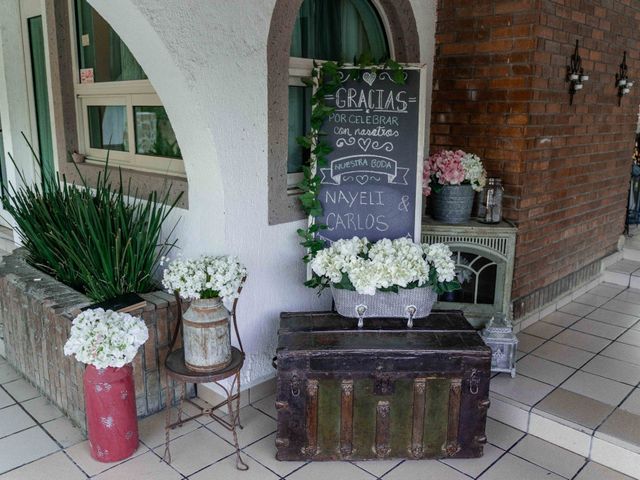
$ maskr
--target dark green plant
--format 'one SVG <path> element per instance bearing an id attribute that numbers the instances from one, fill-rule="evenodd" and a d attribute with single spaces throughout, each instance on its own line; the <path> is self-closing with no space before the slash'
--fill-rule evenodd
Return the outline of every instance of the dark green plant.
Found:
<path id="1" fill-rule="evenodd" d="M 107 158 L 104 169 L 98 174 L 96 186 L 90 187 L 80 173 L 81 185 L 70 184 L 65 177 L 43 177 L 41 184 L 27 182 L 16 164 L 23 185 L 3 187 L 3 207 L 15 220 L 19 235 L 27 252 L 27 262 L 72 287 L 83 292 L 94 301 L 102 301 L 126 293 L 134 292 L 141 293 L 155 289 L 154 273 L 159 265 L 159 260 L 175 246 L 176 240 L 170 241 L 175 225 L 165 240 L 161 240 L 163 224 L 181 197 L 182 192 L 170 203 L 171 188 L 161 195 L 154 191 L 144 201 L 138 198 L 137 191 L 131 191 L 131 182 L 124 188 L 120 170 L 118 186 L 112 184 Z M 41 167 L 42 163 L 34 152 L 34 158 Z"/>

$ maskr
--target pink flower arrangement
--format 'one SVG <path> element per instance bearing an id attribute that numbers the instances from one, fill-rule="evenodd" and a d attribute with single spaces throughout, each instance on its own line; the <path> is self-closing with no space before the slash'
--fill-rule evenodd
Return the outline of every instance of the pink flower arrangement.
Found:
<path id="1" fill-rule="evenodd" d="M 430 156 L 423 164 L 423 195 L 430 196 L 433 181 L 441 186 L 448 185 L 458 185 L 464 183 L 471 183 L 474 190 L 480 191 L 484 185 L 486 177 L 486 173 L 479 158 L 475 155 L 467 153 L 461 150 L 443 150 Z"/>

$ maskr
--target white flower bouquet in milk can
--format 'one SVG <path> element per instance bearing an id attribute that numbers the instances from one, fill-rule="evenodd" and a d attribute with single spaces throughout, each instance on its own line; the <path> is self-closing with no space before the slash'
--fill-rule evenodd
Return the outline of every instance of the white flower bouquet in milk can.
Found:
<path id="1" fill-rule="evenodd" d="M 313 277 L 307 284 L 322 289 L 330 285 L 337 312 L 344 316 L 360 318 L 360 328 L 364 317 L 404 317 L 408 319 L 408 326 L 412 325 L 413 318 L 427 317 L 439 293 L 454 291 L 460 287 L 455 275 L 455 266 L 449 247 L 443 244 L 419 244 L 407 238 L 385 239 L 372 243 L 365 238 L 354 237 L 336 241 L 326 248 L 318 251 L 310 263 Z"/>
<path id="2" fill-rule="evenodd" d="M 90 453 L 95 460 L 102 462 L 113 462 L 122 460 L 132 455 L 138 447 L 138 432 L 135 393 L 132 362 L 139 349 L 148 339 L 148 330 L 143 320 L 129 314 L 96 308 L 83 311 L 73 320 L 68 340 L 64 347 L 64 355 L 74 355 L 79 362 L 87 364 L 83 378 L 85 404 Z"/>
<path id="3" fill-rule="evenodd" d="M 193 371 L 205 372 L 223 368 L 231 362 L 232 355 L 230 332 L 229 314 L 222 301 L 232 301 L 238 298 L 243 283 L 246 277 L 247 271 L 237 258 L 232 256 L 210 256 L 204 255 L 194 260 L 185 260 L 177 259 L 172 261 L 162 260 L 169 265 L 164 271 L 163 286 L 171 293 L 175 293 L 183 299 L 191 301 L 190 308 L 183 314 L 183 338 L 185 361 L 186 366 Z"/>

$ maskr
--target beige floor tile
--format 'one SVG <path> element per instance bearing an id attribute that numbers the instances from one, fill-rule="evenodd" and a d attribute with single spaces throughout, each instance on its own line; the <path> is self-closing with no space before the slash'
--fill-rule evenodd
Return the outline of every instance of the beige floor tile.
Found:
<path id="1" fill-rule="evenodd" d="M 532 351 L 541 345 L 545 340 L 541 338 L 526 334 L 526 333 L 521 332 L 517 334 L 518 342 L 518 350 L 523 352 L 528 353 Z"/>
<path id="2" fill-rule="evenodd" d="M 583 317 L 587 315 L 596 309 L 596 307 L 575 302 L 571 302 L 566 305 L 560 308 L 559 311 L 567 313 L 581 317 Z"/>
<path id="3" fill-rule="evenodd" d="M 62 452 L 58 452 L 31 463 L 0 476 L 0 480 L 79 480 L 87 478 L 85 474 Z"/>
<path id="4" fill-rule="evenodd" d="M 579 427 L 583 427 L 589 430 L 593 430 L 613 411 L 614 407 L 607 404 L 562 388 L 558 388 L 538 404 L 532 409 L 544 416 L 550 416 L 564 420 L 565 423 Z"/>
<path id="5" fill-rule="evenodd" d="M 276 421 L 271 417 L 257 410 L 250 405 L 241 409 L 241 420 L 243 427 L 242 429 L 236 429 L 240 446 L 242 448 L 276 431 Z M 207 428 L 211 430 L 229 442 L 233 443 L 232 433 L 215 420 L 207 425 Z"/>
<path id="6" fill-rule="evenodd" d="M 601 352 L 600 354 L 636 365 L 640 365 L 640 347 L 637 347 L 619 342 L 614 342 Z"/>
<path id="7" fill-rule="evenodd" d="M 550 471 L 567 478 L 572 478 L 584 464 L 586 460 L 585 458 L 541 439 L 531 435 L 527 435 L 509 452 L 515 455 L 523 458 Z"/>
<path id="8" fill-rule="evenodd" d="M 145 480 L 178 480 L 183 478 L 181 475 L 151 452 L 147 452 L 114 467 L 92 478 L 99 480 L 122 480 L 126 479 Z"/>
<path id="9" fill-rule="evenodd" d="M 612 271 L 631 274 L 640 268 L 640 262 L 635 261 L 627 259 L 622 259 L 608 267 L 607 270 Z"/>
<path id="10" fill-rule="evenodd" d="M 64 416 L 45 423 L 41 425 L 49 434 L 53 436 L 56 441 L 61 444 L 64 449 L 86 440 L 80 429 L 74 426 L 68 418 Z"/>
<path id="11" fill-rule="evenodd" d="M 552 391 L 554 387 L 524 376 L 517 376 L 513 379 L 507 374 L 500 374 L 492 379 L 490 383 L 490 390 L 493 392 L 516 401 L 525 405 L 532 406 L 538 402 Z"/>
<path id="12" fill-rule="evenodd" d="M 0 437 L 4 437 L 11 434 L 34 426 L 36 423 L 17 405 L 10 406 L 0 410 Z"/>
<path id="13" fill-rule="evenodd" d="M 568 366 L 575 368 L 579 368 L 595 355 L 594 353 L 579 349 L 552 341 L 549 341 L 532 352 L 534 355 Z"/>
<path id="14" fill-rule="evenodd" d="M 188 476 L 213 463 L 233 453 L 234 449 L 226 442 L 216 435 L 205 428 L 202 427 L 170 442 L 172 466 L 184 475 Z M 158 455 L 162 456 L 164 452 L 164 446 L 160 446 L 154 450 Z"/>
<path id="15" fill-rule="evenodd" d="M 274 394 L 260 400 L 256 402 L 252 402 L 252 406 L 253 406 L 259 410 L 275 419 L 277 418 L 277 412 L 275 408 L 275 394 Z"/>
<path id="16" fill-rule="evenodd" d="M 624 290 L 626 290 L 626 287 L 621 286 L 614 284 L 605 282 L 598 285 L 589 291 L 588 293 L 611 298 L 615 297 L 617 295 Z"/>
<path id="17" fill-rule="evenodd" d="M 3 384 L 11 382 L 17 379 L 21 378 L 21 375 L 7 363 L 3 363 L 5 364 L 0 365 L 0 384 Z"/>
<path id="18" fill-rule="evenodd" d="M 620 408 L 640 416 L 640 388 L 636 388 L 622 404 Z"/>
<path id="19" fill-rule="evenodd" d="M 369 473 L 348 462 L 311 462 L 287 477 L 287 480 L 325 480 L 328 478 L 336 479 L 341 478 L 352 480 L 373 480 L 376 478 Z"/>
<path id="20" fill-rule="evenodd" d="M 637 385 L 640 380 L 640 369 L 638 366 L 612 358 L 601 355 L 598 355 L 583 366 L 581 370 L 624 383 L 632 385 Z"/>
<path id="21" fill-rule="evenodd" d="M 491 418 L 487 418 L 486 429 L 486 433 L 488 440 L 488 442 L 502 449 L 507 450 L 525 435 L 525 432 L 514 428 L 501 422 L 495 420 Z"/>
<path id="22" fill-rule="evenodd" d="M 13 399 L 3 390 L 0 387 L 0 409 L 1 409 L 10 405 L 12 405 L 15 403 Z"/>
<path id="23" fill-rule="evenodd" d="M 636 289 L 630 288 L 615 296 L 617 300 L 621 300 L 629 303 L 640 304 L 640 291 Z"/>
<path id="24" fill-rule="evenodd" d="M 372 474 L 377 477 L 381 477 L 402 462 L 402 460 L 395 459 L 393 460 L 378 460 L 368 461 L 352 462 L 356 465 Z"/>
<path id="25" fill-rule="evenodd" d="M 625 328 L 612 325 L 585 318 L 572 325 L 570 329 L 609 339 L 612 340 L 616 338 L 625 332 Z"/>
<path id="26" fill-rule="evenodd" d="M 165 412 L 161 412 L 138 421 L 139 435 L 140 440 L 147 446 L 152 449 L 165 443 Z M 170 431 L 170 439 L 173 440 L 193 431 L 202 425 L 195 420 L 191 420 L 180 427 L 176 427 Z M 172 409 L 172 422 L 177 421 L 177 408 Z"/>
<path id="27" fill-rule="evenodd" d="M 478 476 L 492 465 L 500 457 L 505 453 L 503 450 L 491 444 L 486 444 L 484 448 L 484 453 L 482 457 L 470 459 L 454 459 L 442 460 L 442 462 L 474 478 Z"/>
<path id="28" fill-rule="evenodd" d="M 190 476 L 188 480 L 212 480 L 216 479 L 225 480 L 275 480 L 281 478 L 263 466 L 247 455 L 242 455 L 243 461 L 249 466 L 249 470 L 245 471 L 238 471 L 235 466 L 236 456 L 232 455 Z"/>
<path id="29" fill-rule="evenodd" d="M 630 329 L 618 338 L 617 337 L 617 341 L 635 346 L 640 348 L 640 330 Z"/>
<path id="30" fill-rule="evenodd" d="M 424 480 L 428 479 L 439 480 L 469 480 L 469 477 L 438 461 L 434 460 L 429 460 L 425 461 L 406 461 L 388 473 L 382 478 L 385 480 Z"/>
<path id="31" fill-rule="evenodd" d="M 40 424 L 63 416 L 63 413 L 44 396 L 41 396 L 21 403 L 22 405 Z"/>
<path id="32" fill-rule="evenodd" d="M 523 332 L 527 334 L 546 339 L 549 339 L 553 337 L 563 330 L 563 327 L 562 327 L 545 322 L 536 322 L 524 330 Z"/>
<path id="33" fill-rule="evenodd" d="M 621 473 L 594 462 L 588 462 L 584 469 L 575 477 L 575 480 L 634 480 L 631 478 Z"/>
<path id="34" fill-rule="evenodd" d="M 621 327 L 628 328 L 637 323 L 638 321 L 638 317 L 608 310 L 600 308 L 589 314 L 586 318 Z"/>
<path id="35" fill-rule="evenodd" d="M 3 388 L 18 402 L 23 402 L 30 399 L 40 396 L 40 393 L 28 382 L 24 379 L 20 378 L 9 383 L 3 384 Z"/>
<path id="36" fill-rule="evenodd" d="M 554 341 L 594 353 L 598 352 L 607 346 L 611 341 L 607 339 L 568 329 L 562 332 L 555 337 L 554 336 Z"/>
<path id="37" fill-rule="evenodd" d="M 626 444 L 636 452 L 640 452 L 640 416 L 622 409 L 616 409 L 598 429 L 595 435 L 600 438 L 611 441 L 612 443 L 627 447 Z M 621 445 L 620 441 L 625 442 Z"/>
<path id="38" fill-rule="evenodd" d="M 32 427 L 32 428 L 22 431 L 8 437 L 0 439 L 0 473 L 2 473 L 51 454 L 60 449 L 52 439 L 39 427 Z"/>
<path id="39" fill-rule="evenodd" d="M 541 319 L 541 321 L 553 324 L 562 327 L 567 327 L 579 320 L 581 317 L 573 315 L 563 312 L 559 311 L 555 311 Z"/>
<path id="40" fill-rule="evenodd" d="M 117 462 L 107 463 L 99 462 L 93 459 L 90 454 L 90 449 L 87 440 L 65 449 L 66 452 L 77 465 L 86 473 L 90 476 L 94 476 L 99 474 L 106 470 L 111 468 L 129 459 L 127 459 Z M 150 450 L 142 444 L 140 444 L 137 450 L 131 457 L 135 457 L 145 453 Z"/>
<path id="41" fill-rule="evenodd" d="M 640 316 L 640 305 L 632 303 L 622 301 L 614 298 L 602 306 L 601 308 L 637 317 Z"/>
<path id="42" fill-rule="evenodd" d="M 610 405 L 618 406 L 634 387 L 619 382 L 598 376 L 587 372 L 579 371 L 574 375 L 562 384 L 562 388 L 594 399 Z"/>
<path id="43" fill-rule="evenodd" d="M 596 307 L 598 307 L 610 300 L 610 297 L 606 296 L 602 296 L 591 293 L 586 293 L 574 299 L 574 302 L 580 303 Z"/>
<path id="44" fill-rule="evenodd" d="M 557 386 L 569 377 L 575 370 L 575 369 L 538 357 L 534 353 L 529 355 L 517 362 L 517 371 L 518 373 L 551 385 Z"/>
<path id="45" fill-rule="evenodd" d="M 276 453 L 275 440 L 275 434 L 273 434 L 259 441 L 244 449 L 244 451 L 260 463 L 279 475 L 284 477 L 293 471 L 301 467 L 306 462 L 277 461 L 275 457 Z"/>
<path id="46" fill-rule="evenodd" d="M 507 453 L 486 472 L 479 478 L 483 480 L 505 480 L 509 479 L 528 480 L 561 480 L 561 477 L 527 461 L 513 455 Z"/>

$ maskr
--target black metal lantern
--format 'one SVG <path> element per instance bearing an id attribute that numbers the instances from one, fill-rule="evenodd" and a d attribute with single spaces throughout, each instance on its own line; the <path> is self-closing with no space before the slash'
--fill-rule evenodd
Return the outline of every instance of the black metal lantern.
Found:
<path id="1" fill-rule="evenodd" d="M 616 86 L 618 89 L 618 106 L 622 105 L 621 104 L 622 97 L 630 93 L 630 90 L 634 83 L 628 79 L 628 67 L 626 63 L 626 56 L 628 52 L 624 51 L 622 63 L 619 66 L 619 71 L 616 75 Z"/>
<path id="2" fill-rule="evenodd" d="M 566 81 L 570 83 L 569 89 L 570 99 L 570 105 L 572 105 L 574 94 L 583 88 L 583 82 L 588 81 L 590 76 L 585 75 L 582 65 L 582 60 L 579 54 L 579 40 L 576 40 L 576 43 L 574 52 L 570 59 L 570 63 L 567 69 L 567 76 Z"/>

